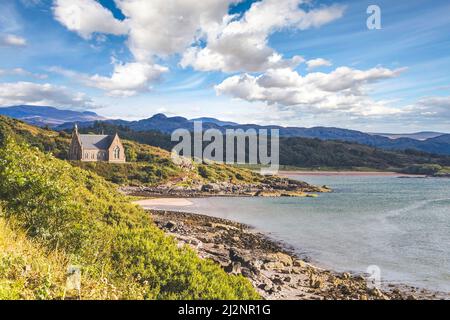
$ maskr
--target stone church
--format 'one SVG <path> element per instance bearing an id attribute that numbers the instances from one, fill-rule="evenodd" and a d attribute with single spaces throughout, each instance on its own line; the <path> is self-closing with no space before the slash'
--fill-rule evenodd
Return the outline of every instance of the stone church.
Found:
<path id="1" fill-rule="evenodd" d="M 114 163 L 125 163 L 126 161 L 125 150 L 117 133 L 114 135 L 101 135 L 79 134 L 77 124 L 75 126 L 69 151 L 69 160 L 76 160 L 86 162 L 101 162 L 99 161 Z"/>

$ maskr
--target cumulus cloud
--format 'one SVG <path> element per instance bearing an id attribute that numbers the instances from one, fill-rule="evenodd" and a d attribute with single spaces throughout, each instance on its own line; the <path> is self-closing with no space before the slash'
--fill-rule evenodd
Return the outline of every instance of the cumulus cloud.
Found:
<path id="1" fill-rule="evenodd" d="M 150 1 L 136 0 L 117 0 L 116 3 L 119 8 L 128 19 L 129 29 L 130 27 L 128 43 L 130 50 L 138 61 L 148 61 L 153 55 L 164 56 L 182 52 L 198 37 L 200 37 L 202 33 L 219 28 L 228 11 L 229 5 L 240 0 L 206 0 L 202 1 L 194 0 L 154 0 Z"/>
<path id="2" fill-rule="evenodd" d="M 234 72 L 240 71 L 251 72 L 260 72 L 272 68 L 279 68 L 294 67 L 305 60 L 298 55 L 287 60 L 268 45 L 268 39 L 270 35 L 277 31 L 288 28 L 303 30 L 314 27 L 319 27 L 342 17 L 345 7 L 337 5 L 306 11 L 300 7 L 306 1 L 298 0 L 265 0 L 253 3 L 250 9 L 240 19 L 235 16 L 225 18 L 221 28 L 207 31 L 207 43 L 206 47 L 195 46 L 188 49 L 183 56 L 181 63 L 183 67 L 192 66 L 195 70 L 206 71 L 215 71 Z"/>
<path id="3" fill-rule="evenodd" d="M 326 66 L 332 66 L 332 65 L 331 61 L 322 58 L 319 58 L 315 59 L 309 60 L 306 62 L 308 70 L 311 70 L 315 68 Z"/>
<path id="4" fill-rule="evenodd" d="M 45 74 L 33 73 L 22 68 L 16 68 L 12 69 L 4 70 L 6 69 L 0 69 L 0 77 L 3 76 L 18 76 L 29 77 L 39 79 L 44 79 L 48 78 L 48 75 Z"/>
<path id="5" fill-rule="evenodd" d="M 71 91 L 65 87 L 61 86 L 57 86 L 50 84 L 40 84 L 28 82 L 18 82 L 16 83 L 0 83 L 0 106 L 6 106 L 26 104 L 31 105 L 47 105 L 64 107 L 68 108 L 91 109 L 95 107 L 95 105 L 92 100 L 82 93 Z"/>
<path id="6" fill-rule="evenodd" d="M 13 46 L 17 47 L 26 46 L 27 42 L 25 38 L 15 35 L 11 34 L 8 34 L 4 35 L 0 35 L 0 46 Z"/>
<path id="7" fill-rule="evenodd" d="M 261 71 L 277 67 L 292 67 L 304 61 L 298 55 L 287 60 L 268 46 L 268 38 L 272 33 L 287 28 L 302 30 L 323 25 L 339 18 L 343 15 L 345 6 L 336 5 L 307 11 L 300 7 L 310 2 L 303 0 L 265 0 L 253 3 L 251 7 L 242 17 L 228 14 L 229 6 L 242 0 L 209 0 L 205 1 L 191 0 L 154 0 L 150 1 L 140 0 L 115 0 L 116 5 L 127 18 L 123 21 L 115 19 L 110 11 L 93 0 L 56 0 L 53 11 L 56 19 L 70 30 L 75 31 L 87 40 L 94 32 L 127 35 L 127 45 L 137 61 L 149 63 L 156 57 L 165 57 L 178 53 L 183 53 L 183 58 L 180 64 L 184 67 L 191 66 L 202 71 L 219 70 L 227 72 L 236 71 Z M 206 40 L 207 44 L 204 48 L 198 45 L 199 40 Z"/>
<path id="8" fill-rule="evenodd" d="M 111 76 L 76 74 L 71 75 L 89 86 L 107 91 L 109 95 L 128 96 L 147 91 L 152 82 L 157 81 L 168 69 L 153 62 L 174 54 L 182 54 L 180 65 L 185 68 L 190 66 L 199 71 L 246 72 L 263 72 L 276 69 L 292 69 L 304 61 L 302 56 L 285 57 L 269 46 L 269 36 L 275 32 L 287 29 L 302 30 L 319 27 L 342 17 L 346 6 L 338 5 L 324 6 L 314 9 L 308 0 L 265 0 L 254 2 L 248 10 L 241 15 L 230 15 L 228 11 L 231 4 L 237 3 L 242 0 L 151 0 L 114 0 L 117 6 L 126 18 L 122 21 L 115 19 L 110 11 L 94 0 L 56 0 L 53 9 L 55 18 L 62 24 L 87 40 L 95 33 L 103 33 L 127 35 L 127 44 L 134 58 L 134 63 L 116 64 Z M 312 67 L 325 61 L 310 61 Z"/>
<path id="9" fill-rule="evenodd" d="M 113 14 L 99 3 L 93 0 L 55 0 L 53 8 L 54 18 L 68 29 L 77 33 L 82 37 L 86 39 L 90 39 L 93 33 L 103 33 L 117 35 L 122 35 L 127 34 L 128 30 L 127 23 L 114 18 Z"/>
<path id="10" fill-rule="evenodd" d="M 50 68 L 49 71 L 55 72 L 74 79 L 88 86 L 107 91 L 110 96 L 127 97 L 135 95 L 138 93 L 149 91 L 153 82 L 158 81 L 165 72 L 169 72 L 167 68 L 159 65 L 136 62 L 130 63 L 124 63 L 114 62 L 114 70 L 110 76 L 92 75 L 88 75 L 56 67 Z"/>
<path id="11" fill-rule="evenodd" d="M 246 74 L 229 77 L 215 87 L 217 94 L 223 94 L 249 101 L 258 101 L 273 105 L 308 108 L 309 111 L 320 110 L 324 111 L 328 110 L 341 111 L 361 115 L 370 115 L 393 114 L 401 111 L 395 108 L 390 108 L 384 101 L 375 101 L 368 97 L 365 91 L 366 85 L 385 79 L 396 77 L 404 70 L 393 70 L 382 68 L 375 68 L 365 71 L 357 70 L 346 67 L 341 67 L 330 73 L 312 73 L 302 76 L 297 72 L 289 68 L 279 69 L 271 69 L 259 76 L 254 76 Z"/>

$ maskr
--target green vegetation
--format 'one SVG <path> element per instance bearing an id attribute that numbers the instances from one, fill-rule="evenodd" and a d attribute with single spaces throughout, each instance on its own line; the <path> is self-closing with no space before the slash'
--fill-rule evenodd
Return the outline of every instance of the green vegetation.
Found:
<path id="1" fill-rule="evenodd" d="M 400 171 L 409 166 L 425 164 L 438 164 L 442 166 L 450 166 L 450 157 L 431 154 L 415 150 L 393 151 L 385 150 L 368 146 L 362 144 L 331 140 L 327 141 L 316 139 L 293 137 L 287 138 L 283 136 L 280 140 L 280 163 L 283 168 L 303 168 L 307 170 L 354 170 L 359 171 L 363 170 L 378 171 Z M 94 124 L 92 128 L 86 128 L 84 132 L 100 132 L 103 130 L 110 133 L 119 132 L 122 138 L 139 142 L 138 143 L 161 147 L 166 150 L 171 150 L 174 144 L 170 140 L 170 136 L 156 132 L 137 132 L 121 126 L 117 126 L 103 122 L 99 122 Z"/>
<path id="2" fill-rule="evenodd" d="M 67 256 L 53 252 L 50 253 L 36 243 L 29 240 L 23 232 L 14 231 L 7 225 L 5 220 L 0 217 L 0 300 L 25 299 L 53 299 L 62 296 L 64 290 L 63 286 L 65 279 L 65 267 L 68 263 Z"/>
<path id="3" fill-rule="evenodd" d="M 450 167 L 443 167 L 439 165 L 435 164 L 424 164 L 422 165 L 415 165 L 407 167 L 406 168 L 402 170 L 402 172 L 410 174 L 430 175 L 439 177 L 440 176 L 450 176 Z"/>
<path id="4" fill-rule="evenodd" d="M 188 161 L 181 166 L 173 163 L 170 152 L 161 148 L 122 139 L 126 151 L 128 164 L 89 163 L 72 161 L 72 165 L 94 172 L 109 181 L 121 185 L 140 185 L 153 186 L 168 183 L 173 185 L 186 186 L 214 182 L 224 181 L 238 183 L 252 183 L 263 178 L 247 169 L 241 169 L 219 164 L 199 164 Z M 60 159 L 66 159 L 71 137 L 69 133 L 53 131 L 35 127 L 16 120 L 0 116 L 0 131 L 9 132 L 17 141 L 24 142 L 45 152 L 51 153 Z"/>
<path id="5" fill-rule="evenodd" d="M 434 155 L 414 150 L 396 151 L 390 151 L 374 148 L 364 145 L 338 141 L 323 141 L 318 139 L 296 138 L 280 138 L 280 164 L 287 166 L 291 166 L 307 168 L 329 168 L 351 170 L 361 168 L 367 168 L 371 170 L 385 170 L 398 171 L 409 166 L 420 164 L 429 164 L 450 165 L 450 157 Z"/>
<path id="6" fill-rule="evenodd" d="M 127 198 L 116 191 L 116 187 L 94 173 L 74 167 L 68 163 L 57 159 L 25 144 L 15 142 L 5 128 L 0 128 L 0 204 L 2 208 L 0 235 L 0 248 L 9 248 L 2 251 L 0 258 L 0 298 L 29 298 L 60 299 L 63 294 L 64 278 L 63 274 L 68 264 L 82 266 L 82 298 L 91 299 L 255 299 L 259 297 L 248 281 L 241 276 L 229 276 L 212 261 L 200 259 L 193 250 L 186 247 L 179 248 L 173 239 L 166 236 L 153 223 L 148 215 L 141 209 L 129 202 Z M 18 272 L 32 261 L 31 265 L 31 275 Z"/>

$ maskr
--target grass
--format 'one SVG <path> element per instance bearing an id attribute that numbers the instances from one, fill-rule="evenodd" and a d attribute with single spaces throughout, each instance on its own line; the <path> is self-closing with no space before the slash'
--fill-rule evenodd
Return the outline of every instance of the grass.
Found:
<path id="1" fill-rule="evenodd" d="M 0 150 L 0 202 L 3 209 L 2 219 L 8 222 L 37 249 L 29 257 L 21 255 L 18 249 L 19 256 L 7 256 L 5 272 L 1 277 L 2 289 L 7 298 L 22 298 L 16 294 L 23 289 L 17 272 L 38 255 L 45 257 L 54 252 L 58 257 L 43 261 L 39 270 L 49 269 L 58 271 L 45 277 L 45 272 L 41 271 L 37 277 L 37 288 L 44 286 L 51 288 L 42 299 L 57 299 L 61 297 L 61 275 L 67 264 L 82 266 L 83 281 L 82 298 L 101 299 L 258 299 L 258 295 L 248 280 L 240 276 L 228 275 L 212 261 L 200 259 L 195 252 L 188 247 L 178 247 L 174 239 L 166 236 L 154 224 L 149 215 L 137 206 L 130 203 L 128 198 L 117 191 L 115 186 L 94 173 L 70 165 L 23 143 L 18 143 L 2 134 Z M 16 277 L 6 274 L 15 269 Z M 30 293 L 23 298 L 37 298 Z M 11 259 L 15 267 L 8 267 Z M 16 262 L 22 258 L 25 262 Z M 57 258 L 64 262 L 58 263 Z"/>
<path id="2" fill-rule="evenodd" d="M 121 185 L 137 185 L 154 186 L 164 184 L 169 184 L 177 186 L 189 186 L 207 183 L 226 181 L 236 183 L 253 183 L 263 178 L 248 170 L 220 164 L 198 164 L 186 159 L 182 160 L 182 165 L 174 163 L 170 152 L 160 148 L 122 139 L 126 152 L 128 164 L 90 163 L 76 161 L 71 161 L 72 165 L 91 171 L 111 182 Z M 57 132 L 32 126 L 20 121 L 0 116 L 0 131 L 6 132 L 16 140 L 37 148 L 43 152 L 50 153 L 62 160 L 67 159 L 67 153 L 70 143 L 70 135 L 64 132 Z"/>

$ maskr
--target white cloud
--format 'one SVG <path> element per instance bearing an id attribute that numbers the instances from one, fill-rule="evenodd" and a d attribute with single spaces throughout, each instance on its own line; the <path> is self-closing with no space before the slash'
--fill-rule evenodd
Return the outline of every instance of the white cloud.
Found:
<path id="1" fill-rule="evenodd" d="M 87 84 L 93 87 L 108 91 L 110 95 L 117 96 L 132 96 L 140 92 L 144 92 L 150 90 L 150 84 L 160 79 L 162 74 L 168 71 L 168 68 L 158 65 L 154 65 L 137 62 L 132 63 L 122 64 L 115 64 L 113 73 L 110 78 L 98 75 L 91 76 L 86 81 Z"/>
<path id="2" fill-rule="evenodd" d="M 56 67 L 50 68 L 49 71 L 59 73 L 76 80 L 88 86 L 103 90 L 108 92 L 108 95 L 123 97 L 129 97 L 141 92 L 146 92 L 150 90 L 151 84 L 159 80 L 164 73 L 168 72 L 167 68 L 162 66 L 137 62 L 123 64 L 123 63 L 114 62 L 114 69 L 110 77 L 102 76 L 97 74 L 92 76 Z"/>
<path id="3" fill-rule="evenodd" d="M 48 75 L 44 74 L 33 73 L 29 71 L 25 70 L 21 68 L 16 68 L 12 69 L 4 70 L 6 69 L 0 69 L 0 77 L 3 76 L 18 76 L 29 77 L 39 79 L 44 79 L 48 78 Z"/>
<path id="4" fill-rule="evenodd" d="M 68 29 L 77 33 L 82 37 L 86 39 L 90 39 L 93 33 L 103 33 L 117 35 L 122 35 L 127 34 L 128 30 L 126 21 L 121 21 L 114 18 L 113 14 L 99 3 L 93 0 L 55 0 L 53 8 L 54 18 Z"/>
<path id="5" fill-rule="evenodd" d="M 28 82 L 19 82 L 15 83 L 0 83 L 0 106 L 6 106 L 26 104 L 31 105 L 46 105 L 70 108 L 78 108 L 83 109 L 96 107 L 92 100 L 82 93 L 77 92 L 73 92 L 62 86 L 57 86 L 50 84 L 39 84 Z"/>
<path id="6" fill-rule="evenodd" d="M 185 67 L 190 65 L 201 71 L 220 70 L 227 72 L 234 71 L 263 71 L 269 68 L 292 67 L 304 61 L 302 57 L 296 56 L 287 60 L 267 45 L 268 37 L 273 33 L 288 27 L 302 30 L 323 25 L 339 18 L 343 15 L 345 7 L 337 5 L 306 11 L 299 7 L 310 2 L 303 0 L 266 0 L 255 2 L 242 17 L 227 14 L 230 4 L 239 2 L 242 0 L 208 0 L 204 1 L 192 0 L 154 0 L 150 1 L 140 0 L 116 0 L 116 5 L 126 17 L 125 21 L 116 20 L 110 11 L 93 0 L 56 0 L 54 7 L 55 18 L 70 30 L 77 32 L 87 40 L 96 32 L 128 35 L 127 45 L 137 61 L 149 63 L 156 57 L 165 57 L 178 53 L 184 53 L 181 65 Z M 207 40 L 207 46 L 203 48 L 196 46 L 188 48 L 199 39 Z"/>
<path id="7" fill-rule="evenodd" d="M 192 42 L 206 30 L 211 30 L 219 27 L 223 19 L 227 14 L 229 5 L 239 1 L 235 0 L 158 0 L 146 1 L 140 0 L 116 0 L 117 5 L 128 19 L 130 29 L 128 43 L 130 49 L 138 61 L 148 61 L 153 55 L 165 56 L 184 51 Z"/>
<path id="8" fill-rule="evenodd" d="M 326 66 L 332 66 L 332 65 L 331 61 L 322 58 L 319 58 L 315 59 L 309 60 L 306 62 L 308 70 L 311 70 L 315 68 Z"/>
<path id="9" fill-rule="evenodd" d="M 26 46 L 27 42 L 25 38 L 15 35 L 11 34 L 8 34 L 0 36 L 0 46 L 18 46 L 16 47 Z"/>
<path id="10" fill-rule="evenodd" d="M 328 74 L 324 73 L 310 73 L 303 77 L 295 71 L 289 68 L 279 69 L 271 69 L 259 76 L 254 76 L 247 74 L 229 77 L 215 87 L 217 93 L 229 95 L 233 97 L 253 102 L 258 101 L 285 107 L 302 108 L 311 112 L 324 111 L 337 111 L 360 115 L 371 115 L 394 114 L 402 112 L 398 109 L 389 107 L 386 102 L 372 100 L 365 92 L 366 86 L 377 81 L 398 76 L 402 70 L 393 70 L 382 68 L 374 68 L 366 71 L 356 70 L 345 67 L 341 67 Z"/>
<path id="11" fill-rule="evenodd" d="M 265 0 L 260 2 L 255 2 L 242 18 L 234 17 L 226 17 L 221 28 L 207 31 L 207 46 L 203 48 L 197 46 L 189 48 L 185 53 L 181 62 L 182 67 L 192 66 L 195 70 L 206 71 L 216 70 L 226 72 L 235 72 L 239 71 L 252 72 L 260 72 L 272 68 L 278 68 L 293 67 L 304 61 L 302 57 L 296 56 L 290 59 L 286 59 L 280 54 L 268 46 L 268 38 L 272 33 L 288 28 L 304 30 L 313 27 L 318 27 L 342 17 L 345 7 L 336 5 L 308 11 L 303 10 L 300 6 L 306 2 L 302 0 Z"/>
<path id="12" fill-rule="evenodd" d="M 423 119 L 424 118 L 429 118 L 450 119 L 450 96 L 437 96 L 435 97 L 424 97 L 420 99 L 415 103 L 407 107 L 406 109 L 409 113 L 413 113 L 419 116 Z"/>

